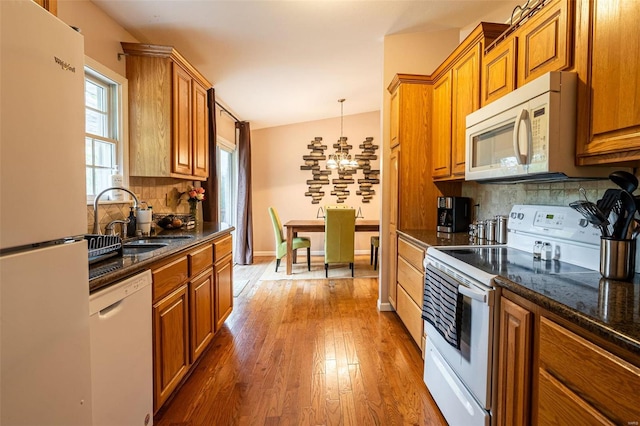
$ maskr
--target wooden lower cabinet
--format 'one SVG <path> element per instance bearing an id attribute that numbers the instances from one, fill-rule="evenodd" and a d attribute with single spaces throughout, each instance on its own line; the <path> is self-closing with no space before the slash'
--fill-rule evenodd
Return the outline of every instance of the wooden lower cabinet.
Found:
<path id="1" fill-rule="evenodd" d="M 530 397 L 531 353 L 533 313 L 503 297 L 501 300 L 499 325 L 500 323 L 498 362 L 499 367 L 498 378 L 498 400 L 495 412 L 497 425 L 504 426 L 529 425 L 530 415 Z"/>
<path id="2" fill-rule="evenodd" d="M 541 316 L 539 336 L 539 398 L 537 404 L 539 424 L 564 424 L 563 419 L 573 419 L 580 424 L 633 424 L 640 421 L 640 406 L 637 393 L 640 388 L 640 368 L 620 358 L 601 347 L 547 318 Z"/>
<path id="3" fill-rule="evenodd" d="M 599 338 L 585 330 L 504 289 L 500 305 L 498 356 L 498 377 L 495 414 L 497 425 L 567 425 L 571 424 L 588 425 L 621 425 L 636 424 L 640 419 L 640 408 L 637 393 L 640 388 L 640 363 L 634 355 L 605 342 L 598 344 Z"/>
<path id="4" fill-rule="evenodd" d="M 190 359 L 192 363 L 198 358 L 211 341 L 215 332 L 214 309 L 215 298 L 214 297 L 214 281 L 213 268 L 209 269 L 190 282 L 189 284 L 191 332 L 190 347 Z"/>
<path id="5" fill-rule="evenodd" d="M 154 352 L 154 412 L 162 405 L 179 384 L 188 371 L 190 363 L 189 358 L 189 309 L 187 285 L 183 285 L 160 301 L 153 305 Z"/>
<path id="6" fill-rule="evenodd" d="M 233 307 L 233 266 L 232 255 L 229 254 L 219 261 L 217 261 L 214 267 L 215 283 L 215 299 L 216 303 L 215 312 L 215 317 L 216 331 L 220 329 L 222 325 L 231 312 Z"/>
<path id="7" fill-rule="evenodd" d="M 397 281 L 396 292 L 396 311 L 398 315 L 414 340 L 419 347 L 424 351 L 424 345 L 422 312 L 422 308 L 424 293 L 424 268 L 422 264 L 425 253 L 424 249 L 410 242 L 402 237 L 397 238 L 397 251 L 398 255 L 396 260 L 397 272 L 396 277 Z"/>
<path id="8" fill-rule="evenodd" d="M 229 234 L 210 242 L 191 248 L 187 253 L 163 260 L 152 266 L 153 286 L 153 312 L 154 414 L 158 411 L 171 395 L 180 385 L 198 359 L 207 348 L 233 308 L 233 281 L 232 240 Z"/>

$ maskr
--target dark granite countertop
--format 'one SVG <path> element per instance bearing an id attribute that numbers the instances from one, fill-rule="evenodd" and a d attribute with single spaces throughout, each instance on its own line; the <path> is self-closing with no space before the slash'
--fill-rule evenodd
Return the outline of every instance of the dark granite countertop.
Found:
<path id="1" fill-rule="evenodd" d="M 640 355 L 640 274 L 636 274 L 633 282 L 625 282 L 603 279 L 598 271 L 592 271 L 564 273 L 565 268 L 561 268 L 557 261 L 543 262 L 536 268 L 532 259 L 531 268 L 525 268 L 495 259 L 490 259 L 478 256 L 475 261 L 470 257 L 466 262 L 487 272 L 499 275 L 496 279 L 497 284 L 557 315 L 635 354 Z M 464 233 L 449 234 L 422 230 L 404 230 L 397 233 L 424 248 L 431 246 L 460 246 L 469 245 L 468 235 Z"/>
<path id="2" fill-rule="evenodd" d="M 430 246 L 461 246 L 470 244 L 468 233 L 464 232 L 458 233 L 448 233 L 438 232 L 434 230 L 398 230 L 397 233 L 406 238 L 412 241 L 417 245 L 425 249 Z"/>
<path id="3" fill-rule="evenodd" d="M 605 279 L 596 271 L 587 273 L 548 275 L 532 273 L 523 273 L 508 277 L 499 276 L 496 281 L 500 286 L 507 289 L 581 327 L 631 352 L 640 355 L 640 277 L 637 273 L 632 283 Z"/>
<path id="4" fill-rule="evenodd" d="M 187 235 L 194 238 L 177 238 L 165 247 L 149 252 L 110 258 L 89 266 L 90 279 L 89 288 L 90 293 L 108 286 L 120 280 L 149 268 L 149 266 L 167 257 L 189 249 L 194 246 L 213 240 L 234 230 L 236 228 L 224 223 L 213 223 L 205 222 L 201 229 L 161 231 L 154 235 L 174 237 Z"/>

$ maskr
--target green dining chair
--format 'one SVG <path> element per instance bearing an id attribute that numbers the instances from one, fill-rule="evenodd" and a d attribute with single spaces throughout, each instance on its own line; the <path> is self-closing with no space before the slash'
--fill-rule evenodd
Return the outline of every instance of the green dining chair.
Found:
<path id="1" fill-rule="evenodd" d="M 276 249 L 276 267 L 275 271 L 277 272 L 279 266 L 282 258 L 286 255 L 287 247 L 287 242 L 283 235 L 283 231 L 281 222 L 275 208 L 269 207 L 269 212 L 274 230 Z M 292 243 L 292 250 L 294 251 L 300 248 L 307 248 L 307 263 L 308 269 L 310 272 L 310 250 L 311 242 L 309 238 L 305 237 L 294 237 Z"/>
<path id="2" fill-rule="evenodd" d="M 327 208 L 325 212 L 325 275 L 328 279 L 328 272 L 329 264 L 340 263 L 348 263 L 351 270 L 351 276 L 354 276 L 355 221 L 355 210 L 350 208 Z"/>

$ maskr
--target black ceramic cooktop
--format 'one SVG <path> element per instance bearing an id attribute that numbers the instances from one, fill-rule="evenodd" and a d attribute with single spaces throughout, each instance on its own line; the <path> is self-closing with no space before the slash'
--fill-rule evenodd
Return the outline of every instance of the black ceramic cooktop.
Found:
<path id="1" fill-rule="evenodd" d="M 534 259 L 532 254 L 518 249 L 503 246 L 497 247 L 469 247 L 448 249 L 445 247 L 438 248 L 453 257 L 467 264 L 477 268 L 487 273 L 499 275 L 512 279 L 523 275 L 538 274 L 550 275 L 559 274 L 588 273 L 593 273 L 594 271 L 578 266 L 555 260 L 546 261 Z"/>

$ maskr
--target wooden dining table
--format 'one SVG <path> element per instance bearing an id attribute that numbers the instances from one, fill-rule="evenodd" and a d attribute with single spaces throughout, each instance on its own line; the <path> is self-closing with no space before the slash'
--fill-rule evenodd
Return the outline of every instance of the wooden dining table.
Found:
<path id="1" fill-rule="evenodd" d="M 284 224 L 287 229 L 287 251 L 286 255 L 287 259 L 286 266 L 286 274 L 291 276 L 293 264 L 295 260 L 296 254 L 292 249 L 292 244 L 293 238 L 297 236 L 298 232 L 325 232 L 325 221 L 321 219 L 316 219 L 314 220 L 291 220 Z M 355 232 L 379 232 L 379 220 L 369 220 L 357 219 L 355 223 Z"/>

